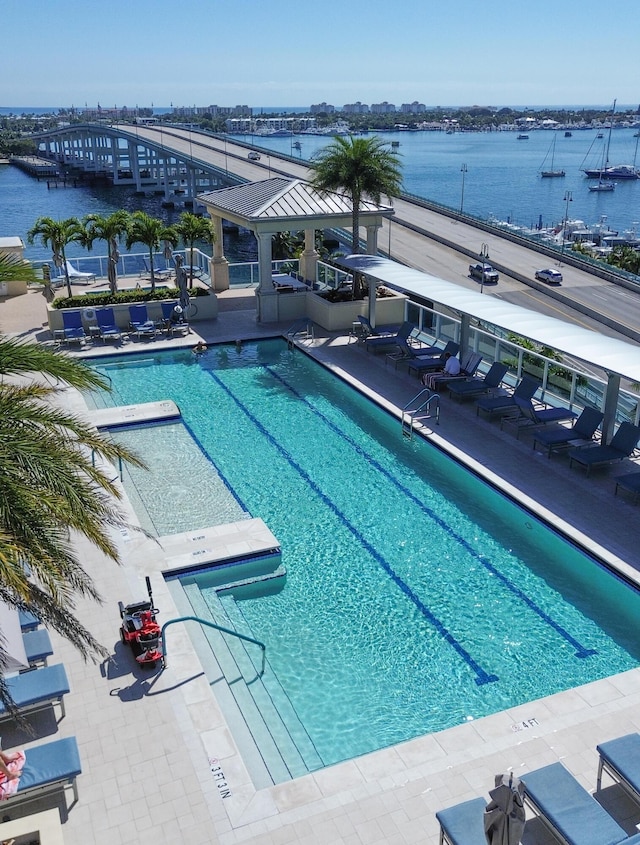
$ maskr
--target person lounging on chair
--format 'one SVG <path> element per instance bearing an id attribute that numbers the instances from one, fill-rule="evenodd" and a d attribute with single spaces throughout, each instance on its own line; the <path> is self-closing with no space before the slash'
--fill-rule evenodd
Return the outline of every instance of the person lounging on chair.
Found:
<path id="1" fill-rule="evenodd" d="M 189 324 L 184 317 L 184 311 L 177 301 L 161 301 L 162 319 L 162 328 L 166 331 L 169 336 L 175 333 L 182 334 L 188 334 L 191 330 Z"/>
<path id="2" fill-rule="evenodd" d="M 414 372 L 420 376 L 425 373 L 431 372 L 442 371 L 449 357 L 456 356 L 459 350 L 459 344 L 454 341 L 448 341 L 444 348 L 437 347 L 437 346 L 425 348 L 414 349 L 408 361 L 408 370 Z"/>
<path id="3" fill-rule="evenodd" d="M 622 422 L 609 444 L 592 447 L 573 448 L 569 452 L 569 463 L 570 469 L 575 462 L 585 467 L 589 476 L 592 467 L 600 467 L 624 460 L 630 456 L 636 447 L 640 438 L 640 428 L 628 422 Z"/>
<path id="4" fill-rule="evenodd" d="M 473 376 L 477 369 L 482 359 L 481 355 L 473 352 L 469 352 L 460 364 L 459 372 L 455 372 L 455 364 L 447 373 L 447 366 L 451 360 L 458 360 L 450 357 L 442 372 L 431 373 L 423 377 L 423 381 L 431 390 L 438 391 L 444 386 L 457 379 L 464 379 Z"/>
<path id="5" fill-rule="evenodd" d="M 82 771 L 76 739 L 72 736 L 27 748 L 23 753 L 25 758 L 17 784 L 17 789 L 11 791 L 0 803 L 3 809 L 31 801 L 47 793 L 71 787 L 73 791 L 74 803 L 78 801 L 78 796 L 76 779 Z"/>

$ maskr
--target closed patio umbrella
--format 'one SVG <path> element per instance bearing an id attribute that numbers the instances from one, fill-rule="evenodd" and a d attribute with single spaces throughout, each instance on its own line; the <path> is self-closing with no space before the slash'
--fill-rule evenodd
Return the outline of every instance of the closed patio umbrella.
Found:
<path id="1" fill-rule="evenodd" d="M 182 256 L 178 255 L 175 257 L 176 269 L 176 285 L 179 291 L 179 302 L 186 314 L 190 302 L 187 284 L 187 275 L 183 265 L 183 260 Z"/>
<path id="2" fill-rule="evenodd" d="M 2 666 L 3 673 L 7 674 L 25 669 L 30 666 L 26 655 L 18 611 L 13 607 L 0 600 L 0 634 L 5 655 Z"/>
<path id="3" fill-rule="evenodd" d="M 520 779 L 511 773 L 495 775 L 495 787 L 489 793 L 491 800 L 485 808 L 484 821 L 485 833 L 488 845 L 518 845 L 524 831 L 525 821 L 524 798 L 525 784 Z"/>

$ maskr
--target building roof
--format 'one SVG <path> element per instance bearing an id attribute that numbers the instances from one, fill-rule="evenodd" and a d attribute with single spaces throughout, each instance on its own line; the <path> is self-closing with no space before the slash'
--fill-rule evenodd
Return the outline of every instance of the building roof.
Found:
<path id="1" fill-rule="evenodd" d="M 247 183 L 206 193 L 198 196 L 198 200 L 220 216 L 252 230 L 275 231 L 310 228 L 304 223 L 313 223 L 316 228 L 351 225 L 352 205 L 348 196 L 335 192 L 318 192 L 309 183 L 302 180 L 283 177 L 274 177 L 263 181 Z M 369 222 L 379 224 L 382 216 L 391 216 L 394 212 L 392 207 L 380 206 L 363 199 L 360 210 L 360 216 L 363 226 Z"/>
<path id="2" fill-rule="evenodd" d="M 360 272 L 376 282 L 405 293 L 417 296 L 462 314 L 481 320 L 545 346 L 552 348 L 583 363 L 640 383 L 640 347 L 552 317 L 546 316 L 514 304 L 473 291 L 418 270 L 413 269 L 384 258 L 370 255 L 351 255 L 336 262 L 350 270 Z"/>

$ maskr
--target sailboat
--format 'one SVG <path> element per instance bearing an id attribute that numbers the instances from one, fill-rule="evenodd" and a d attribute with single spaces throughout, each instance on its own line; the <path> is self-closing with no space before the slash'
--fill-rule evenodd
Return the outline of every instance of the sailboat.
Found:
<path id="1" fill-rule="evenodd" d="M 589 186 L 589 191 L 594 192 L 613 192 L 615 188 L 615 184 L 607 179 L 609 164 L 609 153 L 612 129 L 613 125 L 613 117 L 616 101 L 614 100 L 611 116 L 607 142 L 603 154 L 603 158 L 601 166 L 598 172 L 585 170 L 585 173 L 590 179 L 597 175 L 598 181 L 597 185 Z"/>
<path id="2" fill-rule="evenodd" d="M 564 177 L 566 174 L 564 170 L 558 169 L 554 169 L 555 148 L 556 142 L 556 133 L 554 132 L 553 140 L 549 150 L 541 166 L 542 168 L 540 174 L 542 178 L 560 177 Z M 544 165 L 550 153 L 551 155 L 551 165 L 549 170 L 545 170 Z"/>

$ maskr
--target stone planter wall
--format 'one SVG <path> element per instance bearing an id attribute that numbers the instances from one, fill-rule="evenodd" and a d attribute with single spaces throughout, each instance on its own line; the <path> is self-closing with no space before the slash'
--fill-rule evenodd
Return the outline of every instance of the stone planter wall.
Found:
<path id="1" fill-rule="evenodd" d="M 197 314 L 188 321 L 194 323 L 205 320 L 215 319 L 218 315 L 218 304 L 216 295 L 212 293 L 206 296 L 195 297 L 192 301 L 197 307 Z M 136 303 L 128 303 L 105 306 L 113 309 L 115 320 L 119 328 L 125 330 L 129 329 L 129 306 Z M 52 333 L 63 329 L 62 310 L 52 308 L 49 304 L 48 309 L 48 316 L 49 328 Z M 65 310 L 70 311 L 80 311 L 82 315 L 82 321 L 85 328 L 96 324 L 95 318 L 91 318 L 91 312 L 97 309 L 88 302 L 85 307 Z M 162 313 L 160 301 L 145 302 L 149 319 L 157 321 L 162 320 Z"/>
<path id="2" fill-rule="evenodd" d="M 314 322 L 331 332 L 350 330 L 353 322 L 357 320 L 358 316 L 369 316 L 369 303 L 368 298 L 353 301 L 338 303 L 332 303 L 314 293 L 307 292 L 307 316 Z M 403 323 L 404 319 L 406 295 L 394 294 L 393 295 L 376 299 L 375 310 L 375 318 L 378 325 Z"/>

